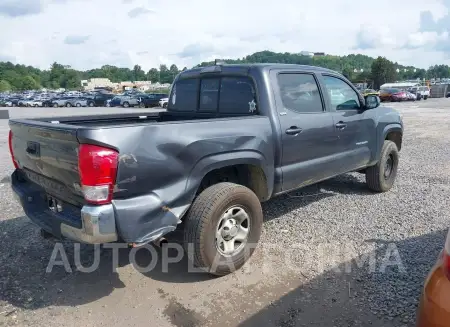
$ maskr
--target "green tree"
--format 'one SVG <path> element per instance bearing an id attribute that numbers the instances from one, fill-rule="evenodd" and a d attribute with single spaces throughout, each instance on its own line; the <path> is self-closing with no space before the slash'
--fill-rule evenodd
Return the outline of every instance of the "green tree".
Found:
<path id="1" fill-rule="evenodd" d="M 160 66 L 160 70 L 159 68 L 160 74 L 160 82 L 163 83 L 171 83 L 172 79 L 171 73 L 167 67 L 167 66 L 163 64 L 161 65 Z"/>
<path id="2" fill-rule="evenodd" d="M 142 70 L 141 66 L 137 65 L 135 65 L 133 69 L 133 80 L 135 81 L 139 81 L 144 80 L 146 79 L 146 75 L 144 71 Z"/>
<path id="3" fill-rule="evenodd" d="M 0 80 L 0 92 L 2 92 L 11 91 L 12 89 L 12 88 L 9 82 L 5 80 Z"/>
<path id="4" fill-rule="evenodd" d="M 390 61 L 383 57 L 378 57 L 372 64 L 371 70 L 371 74 L 373 79 L 374 84 L 374 88 L 378 89 L 382 84 L 389 82 L 395 82 L 396 78 L 396 71 L 394 63 Z"/>
<path id="5" fill-rule="evenodd" d="M 153 83 L 159 82 L 160 80 L 160 75 L 158 69 L 154 68 L 153 68 L 149 70 L 147 74 L 147 80 L 151 81 Z"/>
<path id="6" fill-rule="evenodd" d="M 40 85 L 30 76 L 28 75 L 22 78 L 21 89 L 24 90 L 33 90 L 40 89 Z"/>

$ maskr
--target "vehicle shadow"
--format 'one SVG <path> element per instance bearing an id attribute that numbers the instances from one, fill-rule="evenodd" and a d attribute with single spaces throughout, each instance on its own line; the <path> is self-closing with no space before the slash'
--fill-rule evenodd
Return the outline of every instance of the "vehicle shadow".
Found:
<path id="1" fill-rule="evenodd" d="M 66 240 L 44 239 L 39 236 L 39 230 L 27 217 L 19 217 L 14 219 L 0 220 L 0 271 L 0 308 L 2 303 L 8 303 L 20 308 L 35 309 L 51 305 L 74 306 L 89 303 L 109 295 L 116 289 L 125 287 L 125 283 L 119 278 L 119 274 L 114 269 L 114 250 L 101 248 L 98 268 L 91 272 L 82 272 L 76 266 L 77 259 L 83 267 L 89 267 L 96 261 L 96 252 L 94 246 L 73 243 Z M 216 278 L 206 273 L 189 273 L 190 263 L 185 255 L 178 263 L 170 263 L 170 269 L 166 269 L 161 259 L 163 250 L 149 245 L 143 249 L 135 250 L 124 248 L 118 250 L 117 267 L 128 267 L 132 264 L 143 275 L 151 279 L 172 283 L 189 283 L 205 281 Z M 317 194 L 310 193 L 316 191 L 318 186 L 303 189 L 296 194 L 312 196 L 291 197 L 286 195 L 271 200 L 279 210 L 275 211 L 265 204 L 265 213 L 266 221 L 276 218 L 288 211 L 297 209 L 341 192 L 360 194 L 370 194 L 360 180 L 350 174 L 320 184 L 321 191 Z M 177 245 L 181 249 L 183 230 L 183 223 L 179 228 L 168 236 L 172 248 Z M 169 249 L 168 258 L 174 258 L 180 253 L 175 249 Z M 53 253 L 56 257 L 56 264 L 50 264 Z M 142 272 L 143 267 L 150 267 L 155 260 L 155 266 Z"/>
<path id="2" fill-rule="evenodd" d="M 447 230 L 441 230 L 436 232 L 392 243 L 387 243 L 383 240 L 366 240 L 375 244 L 375 250 L 363 256 L 358 256 L 352 260 L 330 268 L 317 277 L 312 279 L 280 298 L 239 324 L 239 327 L 255 327 L 262 326 L 269 327 L 332 326 L 375 326 L 379 327 L 398 326 L 414 326 L 418 302 L 426 276 L 436 260 L 444 245 Z M 371 269 L 369 263 L 370 257 L 375 258 L 375 268 Z M 365 263 L 358 266 L 358 260 Z M 398 256 L 394 253 L 398 249 Z"/>
<path id="3" fill-rule="evenodd" d="M 364 195 L 372 195 L 376 194 L 369 189 L 366 184 L 364 174 L 354 173 L 350 174 L 346 174 L 309 186 L 282 195 L 263 203 L 264 217 L 265 222 L 278 218 L 287 213 L 293 210 L 302 208 L 318 201 L 341 194 L 351 195 L 351 194 L 360 196 Z"/>

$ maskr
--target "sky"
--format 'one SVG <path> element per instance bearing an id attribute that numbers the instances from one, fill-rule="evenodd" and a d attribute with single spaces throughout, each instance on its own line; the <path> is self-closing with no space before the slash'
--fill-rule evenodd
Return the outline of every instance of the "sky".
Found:
<path id="1" fill-rule="evenodd" d="M 54 61 L 83 70 L 109 65 L 132 68 L 136 63 L 146 70 L 161 64 L 191 67 L 203 61 L 230 58 L 238 58 L 263 50 L 298 53 L 302 51 L 324 52 L 328 54 L 341 55 L 360 53 L 375 57 L 383 56 L 400 64 L 424 68 L 437 64 L 450 64 L 450 0 L 378 0 L 374 2 L 347 0 L 300 1 L 296 0 L 137 0 L 0 0 L 0 61 L 8 61 L 48 69 Z"/>

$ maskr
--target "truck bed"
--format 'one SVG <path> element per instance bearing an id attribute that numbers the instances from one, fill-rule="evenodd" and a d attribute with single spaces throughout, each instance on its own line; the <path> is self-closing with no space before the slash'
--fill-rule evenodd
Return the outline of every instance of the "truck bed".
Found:
<path id="1" fill-rule="evenodd" d="M 80 128 L 84 127 L 91 128 L 100 128 L 117 127 L 124 125 L 145 124 L 150 123 L 184 121 L 236 117 L 249 117 L 249 115 L 224 114 L 206 113 L 184 112 L 170 112 L 165 111 L 161 112 L 147 112 L 115 114 L 75 116 L 51 117 L 26 119 L 12 119 L 9 121 L 13 124 L 37 125 L 43 127 L 49 127 L 50 122 L 54 126 L 60 125 L 64 128 L 69 128 L 69 126 Z"/>

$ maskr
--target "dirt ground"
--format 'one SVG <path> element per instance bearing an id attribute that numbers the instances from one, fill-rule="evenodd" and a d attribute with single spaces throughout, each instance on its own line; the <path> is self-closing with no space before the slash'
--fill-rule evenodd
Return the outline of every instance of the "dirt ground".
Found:
<path id="1" fill-rule="evenodd" d="M 204 273 L 189 273 L 189 262 L 184 258 L 181 262 L 170 264 L 166 273 L 161 260 L 161 249 L 156 249 L 158 261 L 155 268 L 147 272 L 140 272 L 130 261 L 130 249 L 120 249 L 117 268 L 113 270 L 113 252 L 107 249 L 100 250 L 99 268 L 89 273 L 77 270 L 74 244 L 68 241 L 62 243 L 71 268 L 71 273 L 62 266 L 54 266 L 52 272 L 45 272 L 57 241 L 40 237 L 38 228 L 28 220 L 13 198 L 9 185 L 9 175 L 12 171 L 7 145 L 8 121 L 0 121 L 0 188 L 2 192 L 0 205 L 0 326 L 151 326 L 164 327 L 243 326 L 249 327 L 268 326 L 413 326 L 418 297 L 425 277 L 443 246 L 448 227 L 450 177 L 450 99 L 430 99 L 422 102 L 393 104 L 401 113 L 406 127 L 398 180 L 395 187 L 387 194 L 372 194 L 365 189 L 363 174 L 349 174 L 323 183 L 316 188 L 276 198 L 264 204 L 265 222 L 260 246 L 248 264 L 238 272 L 224 277 L 213 277 Z M 405 269 L 395 268 L 382 271 L 380 258 L 386 257 L 387 244 L 394 244 Z M 95 248 L 81 244 L 81 263 L 88 267 L 95 259 Z M 315 259 L 319 248 L 313 244 L 330 244 L 325 255 L 328 264 L 320 270 Z M 152 260 L 149 252 L 143 249 L 134 254 L 142 268 Z M 355 245 L 357 251 L 347 257 L 337 250 L 343 243 Z M 358 259 L 364 261 L 368 254 L 376 260 L 374 271 L 367 265 L 357 266 Z M 176 244 L 182 232 L 181 228 L 168 238 Z M 22 117 L 28 113 L 15 112 L 11 116 Z"/>

